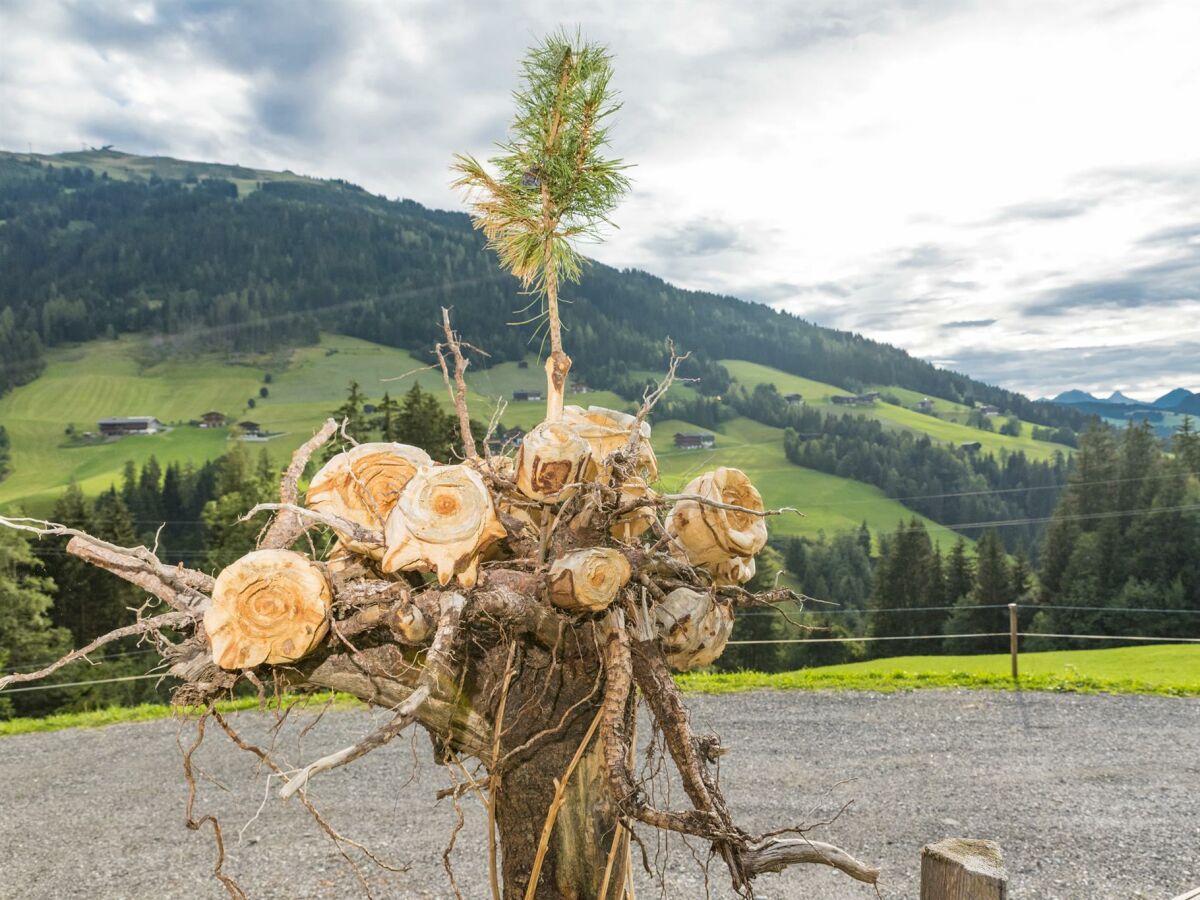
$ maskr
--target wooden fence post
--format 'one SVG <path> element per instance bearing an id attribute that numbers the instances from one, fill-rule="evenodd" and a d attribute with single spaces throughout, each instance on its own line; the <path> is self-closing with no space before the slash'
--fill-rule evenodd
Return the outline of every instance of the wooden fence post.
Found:
<path id="1" fill-rule="evenodd" d="M 1009 603 L 1010 644 L 1011 664 L 1012 677 L 1014 681 L 1019 680 L 1018 655 L 1018 624 L 1017 603 Z"/>
<path id="2" fill-rule="evenodd" d="M 1007 900 L 1007 877 L 999 847 L 992 841 L 949 838 L 923 847 L 921 854 L 921 881 L 920 900 Z"/>

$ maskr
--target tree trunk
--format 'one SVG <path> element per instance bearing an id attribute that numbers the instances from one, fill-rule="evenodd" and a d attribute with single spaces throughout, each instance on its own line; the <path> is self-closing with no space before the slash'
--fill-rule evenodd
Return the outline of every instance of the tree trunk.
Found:
<path id="1" fill-rule="evenodd" d="M 614 900 L 621 896 L 626 878 L 624 840 L 618 833 L 617 822 L 604 780 L 602 744 L 594 736 L 588 749 L 576 767 L 566 788 L 566 799 L 558 813 L 534 895 L 539 900 Z M 503 863 L 502 880 L 505 900 L 520 900 L 525 897 L 541 835 L 556 789 L 554 782 L 566 771 L 589 722 L 585 720 L 581 729 L 571 729 L 570 737 L 540 749 L 528 760 L 506 772 L 497 793 L 497 819 Z M 615 854 L 604 898 L 600 893 L 611 852 Z"/>
<path id="2" fill-rule="evenodd" d="M 502 858 L 502 879 L 504 900 L 525 898 L 543 829 L 556 794 L 556 781 L 561 783 L 581 743 L 586 739 L 601 702 L 595 658 L 551 662 L 551 654 L 529 645 L 509 692 L 501 752 L 502 756 L 533 738 L 537 742 L 502 766 L 496 797 L 496 815 Z M 533 896 L 541 900 L 614 900 L 622 896 L 626 875 L 625 839 L 619 831 L 615 808 L 606 785 L 602 743 L 596 731 L 565 785 L 565 798 L 558 811 Z M 536 739 L 540 731 L 554 729 L 572 707 L 567 726 L 550 738 Z M 606 891 L 600 895 L 610 854 L 614 854 Z"/>

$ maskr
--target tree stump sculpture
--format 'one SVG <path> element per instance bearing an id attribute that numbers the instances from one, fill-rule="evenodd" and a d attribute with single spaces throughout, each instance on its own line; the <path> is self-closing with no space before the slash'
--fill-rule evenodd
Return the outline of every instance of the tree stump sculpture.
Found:
<path id="1" fill-rule="evenodd" d="M 646 415 L 670 384 L 682 359 L 671 354 L 667 377 L 634 414 L 562 404 L 571 362 L 561 343 L 558 289 L 580 272 L 573 239 L 595 233 L 627 186 L 620 163 L 602 156 L 612 101 L 609 57 L 603 49 L 558 35 L 530 51 L 510 141 L 493 162 L 496 175 L 470 157 L 458 157 L 459 184 L 471 190 L 476 222 L 501 260 L 541 301 L 549 343 L 547 419 L 528 434 L 516 460 L 477 454 L 466 403 L 464 347 L 443 313 L 444 342 L 436 348 L 461 428 L 463 459 L 456 465 L 436 465 L 417 447 L 366 444 L 334 457 L 313 479 L 303 506 L 297 489 L 309 459 L 338 429 L 332 419 L 296 453 L 281 482 L 280 503 L 262 504 L 246 514 L 275 513 L 258 547 L 214 577 L 160 561 L 147 548 L 122 548 L 55 524 L 0 518 L 6 526 L 71 537 L 68 551 L 149 591 L 171 610 L 119 630 L 41 671 L 0 678 L 0 686 L 39 678 L 109 641 L 135 634 L 153 636 L 179 685 L 175 701 L 204 709 L 197 727 L 211 720 L 282 779 L 281 796 L 298 798 L 344 854 L 369 852 L 333 831 L 314 808 L 310 791 L 327 773 L 385 745 L 411 726 L 424 727 L 451 772 L 477 760 L 476 772 L 450 792 L 486 795 L 491 841 L 487 864 L 493 897 L 619 900 L 632 876 L 630 844 L 661 828 L 700 841 L 727 865 L 734 892 L 750 897 L 757 877 L 797 863 L 821 863 L 873 884 L 878 872 L 831 845 L 812 840 L 797 826 L 757 834 L 735 824 L 714 768 L 723 750 L 717 737 L 696 734 L 670 670 L 706 666 L 722 652 L 738 608 L 799 600 L 787 589 L 756 595 L 744 590 L 772 514 L 743 473 L 728 467 L 704 474 L 677 496 L 652 489 L 657 473 Z M 391 719 L 354 743 L 294 771 L 281 767 L 269 750 L 248 744 L 214 705 L 244 682 L 273 686 L 283 696 L 333 689 L 391 711 Z M 659 806 L 632 764 L 635 720 L 643 706 L 683 787 L 686 804 Z M 194 818 L 188 802 L 188 827 L 211 824 L 218 838 L 217 876 L 233 897 L 244 896 L 223 867 L 224 847 L 215 817 Z M 315 528 L 337 536 L 328 563 L 307 557 L 304 532 Z"/>

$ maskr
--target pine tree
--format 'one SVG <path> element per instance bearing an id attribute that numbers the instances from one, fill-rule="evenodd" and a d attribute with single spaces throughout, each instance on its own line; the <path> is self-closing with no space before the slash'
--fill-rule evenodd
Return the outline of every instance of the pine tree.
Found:
<path id="1" fill-rule="evenodd" d="M 382 399 L 376 408 L 376 415 L 371 424 L 372 428 L 379 431 L 382 440 L 388 442 L 399 441 L 399 418 L 400 404 L 395 400 L 391 398 L 389 393 L 385 392 Z"/>
<path id="2" fill-rule="evenodd" d="M 363 442 L 369 439 L 370 426 L 365 417 L 362 409 L 365 399 L 356 380 L 351 380 L 347 392 L 346 400 L 330 414 L 340 423 L 344 423 L 342 430 L 356 441 Z M 324 451 L 324 458 L 328 460 L 344 449 L 336 440 L 328 444 Z"/>
<path id="3" fill-rule="evenodd" d="M 597 238 L 629 185 L 620 160 L 605 157 L 608 118 L 620 107 L 611 89 L 611 57 L 605 48 L 559 33 L 548 38 L 525 57 L 523 86 L 513 94 L 518 108 L 507 141 L 489 161 L 499 174 L 494 176 L 470 155 L 456 155 L 454 169 L 459 177 L 454 185 L 467 191 L 472 200 L 475 226 L 483 231 L 500 261 L 540 303 L 549 340 L 547 421 L 561 418 L 566 379 L 572 362 L 563 349 L 558 304 L 561 283 L 579 280 L 583 259 L 573 244 L 579 239 Z"/>
<path id="4" fill-rule="evenodd" d="M 404 443 L 422 447 L 437 461 L 447 462 L 453 459 L 459 440 L 457 421 L 455 417 L 443 411 L 436 397 L 420 388 L 419 384 L 415 383 L 406 394 L 396 421 L 397 439 Z"/>
<path id="5" fill-rule="evenodd" d="M 871 533 L 865 519 L 861 524 L 857 533 L 857 539 L 861 548 L 865 554 L 869 557 L 871 553 L 872 547 Z"/>
<path id="6" fill-rule="evenodd" d="M 974 584 L 968 594 L 956 601 L 955 608 L 945 625 L 946 635 L 992 633 L 1000 631 L 1007 622 L 1007 612 L 1002 608 L 1014 600 L 1009 567 L 1000 538 L 994 530 L 988 530 L 979 540 L 976 547 L 976 563 Z M 1000 651 L 1006 646 L 1006 638 L 957 638 L 949 637 L 945 643 L 947 653 L 975 653 Z"/>
<path id="7" fill-rule="evenodd" d="M 974 567 L 968 552 L 966 541 L 961 537 L 956 540 L 947 559 L 945 597 L 947 604 L 953 604 L 970 593 L 974 583 Z"/>
<path id="8" fill-rule="evenodd" d="M 69 650 L 70 636 L 66 629 L 54 628 L 49 614 L 52 604 L 53 582 L 42 574 L 40 563 L 23 533 L 0 527 L 0 672 L 46 663 Z M 50 690 L 27 693 L 0 694 L 0 719 L 14 714 L 35 714 L 62 702 L 66 698 L 57 691 Z"/>
<path id="9" fill-rule="evenodd" d="M 1188 469 L 1194 476 L 1200 476 L 1200 433 L 1193 428 L 1191 416 L 1185 415 L 1172 438 L 1172 450 L 1175 455 Z"/>
<path id="10" fill-rule="evenodd" d="M 907 523 L 901 522 L 887 544 L 886 555 L 881 557 L 878 564 L 867 617 L 868 635 L 890 637 L 908 635 L 917 636 L 939 633 L 946 614 L 941 610 L 932 610 L 927 607 L 944 605 L 931 602 L 930 597 L 941 598 L 941 586 L 934 583 L 933 547 L 927 531 L 921 521 L 914 517 Z M 875 641 L 868 649 L 874 655 L 902 655 L 929 652 L 923 641 Z"/>

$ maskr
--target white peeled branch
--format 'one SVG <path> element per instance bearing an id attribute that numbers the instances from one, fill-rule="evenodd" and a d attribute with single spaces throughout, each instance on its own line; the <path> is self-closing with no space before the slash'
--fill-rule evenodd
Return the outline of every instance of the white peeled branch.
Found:
<path id="1" fill-rule="evenodd" d="M 543 422 L 531 430 L 523 439 L 516 463 L 516 485 L 527 497 L 542 502 L 554 503 L 568 498 L 573 491 L 571 487 L 584 479 L 591 454 L 587 441 L 568 424 L 561 422 Z"/>
<path id="2" fill-rule="evenodd" d="M 597 406 L 589 406 L 586 410 L 577 406 L 566 406 L 563 411 L 563 422 L 569 425 L 588 442 L 592 457 L 593 478 L 603 467 L 604 461 L 610 454 L 627 446 L 637 420 L 635 416 L 619 411 Z M 640 424 L 640 439 L 638 445 L 638 469 L 643 478 L 650 483 L 658 478 L 657 460 L 650 443 L 651 425 L 643 420 Z"/>
<path id="3" fill-rule="evenodd" d="M 480 555 L 488 546 L 507 535 L 498 519 L 491 496 L 480 474 L 464 465 L 434 467 L 421 467 L 404 488 L 386 523 L 385 532 L 386 547 L 382 563 L 383 571 L 434 571 L 443 587 L 455 576 L 463 587 L 473 587 L 477 579 L 477 569 Z"/>
<path id="4" fill-rule="evenodd" d="M 753 557 L 767 542 L 767 531 L 764 518 L 751 512 L 727 509 L 697 500 L 684 499 L 675 504 L 665 522 L 666 531 L 675 538 L 693 564 L 708 566 L 723 563 L 733 557 Z M 695 495 L 705 500 L 762 512 L 764 508 L 761 496 L 740 469 L 722 467 L 695 478 L 682 492 L 686 495 Z"/>
<path id="5" fill-rule="evenodd" d="M 631 578 L 631 567 L 625 556 L 612 548 L 589 548 L 571 552 L 557 559 L 551 566 L 548 583 L 550 600 L 558 608 L 572 612 L 598 612 L 608 607 Z"/>
<path id="6" fill-rule="evenodd" d="M 216 579 L 211 604 L 204 614 L 204 625 L 212 650 L 214 662 L 223 669 L 246 669 L 262 664 L 279 664 L 297 661 L 309 653 L 327 633 L 332 596 L 329 581 L 322 566 L 291 550 L 269 549 L 251 552 L 224 569 Z"/>
<path id="7" fill-rule="evenodd" d="M 723 562 L 709 565 L 708 568 L 713 577 L 714 584 L 718 586 L 740 585 L 749 582 L 756 573 L 756 565 L 753 557 L 733 557 Z"/>
<path id="8" fill-rule="evenodd" d="M 330 459 L 314 477 L 306 494 L 306 503 L 309 508 L 341 517 L 374 531 L 380 531 L 397 501 L 400 492 L 420 467 L 432 465 L 432 460 L 425 451 L 417 447 L 396 443 L 369 443 L 359 445 Z M 363 545 L 342 534 L 341 537 L 347 548 L 357 553 L 381 555 L 380 548 Z"/>
<path id="9" fill-rule="evenodd" d="M 668 664 L 676 670 L 685 671 L 710 664 L 722 653 L 732 631 L 734 618 L 732 609 L 728 604 L 715 600 L 712 594 L 685 588 L 677 588 L 668 594 L 655 608 L 656 626 Z"/>

